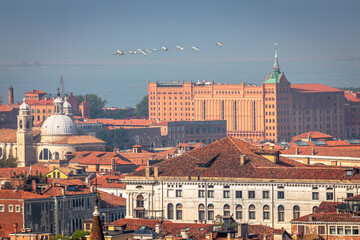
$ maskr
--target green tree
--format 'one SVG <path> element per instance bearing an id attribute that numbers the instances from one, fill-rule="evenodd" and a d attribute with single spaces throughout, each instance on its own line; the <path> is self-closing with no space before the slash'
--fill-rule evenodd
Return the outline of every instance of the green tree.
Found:
<path id="1" fill-rule="evenodd" d="M 143 116 L 147 117 L 149 116 L 148 105 L 148 95 L 145 95 L 141 101 L 137 104 L 136 105 L 135 111 L 135 115 L 139 116 Z"/>
<path id="2" fill-rule="evenodd" d="M 58 240 L 59 239 L 63 240 L 67 240 L 69 239 L 64 236 L 59 234 L 58 235 L 50 237 L 50 240 Z"/>
<path id="3" fill-rule="evenodd" d="M 6 158 L 5 153 L 3 157 L 0 161 L 0 168 L 12 168 L 17 167 L 17 158 L 13 158 L 13 157 Z"/>
<path id="4" fill-rule="evenodd" d="M 72 235 L 71 239 L 74 240 L 80 240 L 85 239 L 85 236 L 90 234 L 90 232 L 82 230 L 76 230 Z"/>
<path id="5" fill-rule="evenodd" d="M 113 130 L 100 130 L 96 132 L 96 137 L 106 142 L 107 145 L 111 148 L 121 148 L 122 143 L 125 143 L 129 141 L 128 137 L 128 133 L 123 129 L 117 129 Z"/>
<path id="6" fill-rule="evenodd" d="M 106 106 L 104 105 L 108 102 L 107 101 L 106 99 L 103 100 L 102 98 L 95 94 L 87 94 L 84 96 L 82 95 L 77 95 L 76 97 L 81 101 L 83 101 L 85 98 L 86 97 L 87 100 L 90 104 L 90 117 L 93 118 L 102 118 L 103 116 L 104 111 L 101 109 Z"/>

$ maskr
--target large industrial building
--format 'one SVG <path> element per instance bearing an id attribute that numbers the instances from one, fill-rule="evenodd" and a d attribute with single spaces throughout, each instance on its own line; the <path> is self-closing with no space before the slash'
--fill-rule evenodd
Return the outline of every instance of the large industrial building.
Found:
<path id="1" fill-rule="evenodd" d="M 272 71 L 268 73 L 265 82 L 259 86 L 244 83 L 238 84 L 221 84 L 213 82 L 172 82 L 166 83 L 148 82 L 149 106 L 149 119 L 157 121 L 180 121 L 227 120 L 227 135 L 242 139 L 251 139 L 257 141 L 274 141 L 289 140 L 293 136 L 306 132 L 315 130 L 329 134 L 337 138 L 358 137 L 360 124 L 352 121 L 346 121 L 346 108 L 354 107 L 353 101 L 360 100 L 341 90 L 321 84 L 291 84 L 280 70 L 278 62 L 277 51 L 275 51 L 275 61 Z M 345 122 L 351 122 L 352 126 L 346 126 Z M 358 106 L 354 111 L 359 111 Z M 352 108 L 349 112 L 353 112 Z"/>

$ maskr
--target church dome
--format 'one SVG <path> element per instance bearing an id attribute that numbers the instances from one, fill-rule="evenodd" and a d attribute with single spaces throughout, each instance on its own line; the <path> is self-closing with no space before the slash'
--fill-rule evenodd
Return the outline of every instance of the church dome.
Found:
<path id="1" fill-rule="evenodd" d="M 63 107 L 64 109 L 67 108 L 71 109 L 72 107 L 70 103 L 65 99 L 64 104 L 63 102 Z"/>
<path id="2" fill-rule="evenodd" d="M 73 121 L 69 116 L 63 115 L 52 115 L 46 119 L 42 126 L 41 133 L 43 135 L 73 135 L 77 133 L 77 130 L 75 125 Z"/>
<path id="3" fill-rule="evenodd" d="M 20 105 L 19 110 L 30 110 L 30 108 L 28 104 L 26 103 L 25 99 L 24 99 L 22 104 Z"/>
<path id="4" fill-rule="evenodd" d="M 62 98 L 58 96 L 59 97 L 55 98 L 54 103 L 63 103 L 63 99 Z"/>

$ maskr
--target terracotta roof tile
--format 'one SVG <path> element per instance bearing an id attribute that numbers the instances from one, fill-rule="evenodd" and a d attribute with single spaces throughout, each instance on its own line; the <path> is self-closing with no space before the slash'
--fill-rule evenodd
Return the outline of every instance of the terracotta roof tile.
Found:
<path id="1" fill-rule="evenodd" d="M 80 152 L 76 152 L 70 155 L 75 157 L 73 157 L 69 162 L 71 163 L 75 163 L 91 165 L 99 164 L 104 165 L 111 165 L 113 159 L 115 160 L 115 164 L 120 165 L 129 165 L 133 164 L 132 162 L 121 154 L 113 152 L 88 151 L 84 151 Z"/>
<path id="2" fill-rule="evenodd" d="M 118 175 L 103 175 L 105 176 L 100 176 L 95 178 L 91 180 L 91 185 L 95 185 L 97 181 L 97 185 L 98 187 L 109 188 L 126 188 L 126 185 L 123 181 L 122 183 L 122 179 L 124 179 L 124 175 L 116 176 Z"/>
<path id="3" fill-rule="evenodd" d="M 206 234 L 208 234 L 212 232 L 213 228 L 213 224 L 204 224 L 186 223 L 182 223 L 164 222 L 161 226 L 161 236 L 163 237 L 168 236 L 172 236 L 176 237 L 176 236 L 181 234 L 181 230 L 182 231 L 186 229 L 187 234 L 188 234 L 190 239 L 206 239 Z"/>
<path id="4" fill-rule="evenodd" d="M 253 146 L 247 143 L 234 139 L 230 137 L 226 137 L 201 148 L 196 149 L 177 157 L 156 164 L 159 168 L 159 177 L 187 177 L 191 176 L 195 177 L 206 178 L 220 177 L 225 178 L 236 178 L 240 179 L 244 178 L 279 179 L 308 179 L 331 180 L 360 180 L 360 174 L 357 173 L 351 177 L 346 175 L 344 169 L 340 167 L 328 166 L 316 166 L 300 164 L 295 161 L 280 156 L 278 165 L 251 150 Z M 130 179 L 134 176 L 139 177 L 145 177 L 145 170 L 141 170 L 125 176 L 125 179 Z M 245 155 L 245 164 L 240 165 L 240 155 Z"/>
<path id="5" fill-rule="evenodd" d="M 291 84 L 291 88 L 294 92 L 295 91 L 303 93 L 307 93 L 324 92 L 343 92 L 343 90 L 324 85 L 322 84 L 317 83 L 313 84 Z"/>
<path id="6" fill-rule="evenodd" d="M 4 104 L 0 105 L 0 112 L 9 112 L 13 111 L 13 110 L 18 108 L 18 106 L 14 105 L 7 104 Z"/>
<path id="7" fill-rule="evenodd" d="M 126 198 L 121 197 L 102 191 L 97 190 L 100 196 L 100 207 L 103 208 L 113 208 L 122 207 L 126 206 Z"/>
<path id="8" fill-rule="evenodd" d="M 314 156 L 319 156 L 350 157 L 355 157 L 359 158 L 360 156 L 360 146 L 335 146 L 337 145 L 329 147 L 325 146 L 292 146 L 288 149 L 284 150 L 280 150 L 282 155 L 283 154 L 296 155 L 296 148 L 298 149 L 298 153 L 297 155 L 313 155 L 313 148 L 315 152 Z"/>
<path id="9" fill-rule="evenodd" d="M 44 198 L 48 198 L 49 196 L 39 194 L 26 191 L 20 190 L 14 191 L 16 190 L 0 190 L 0 199 L 31 199 Z"/>
<path id="10" fill-rule="evenodd" d="M 16 143 L 17 141 L 17 137 L 16 132 L 17 134 L 17 129 L 2 128 L 4 129 L 0 129 L 0 142 L 11 143 Z M 41 132 L 37 130 L 34 130 L 33 132 L 33 136 L 35 137 L 40 135 Z"/>
<path id="11" fill-rule="evenodd" d="M 141 226 L 146 226 L 154 228 L 156 224 L 160 224 L 161 220 L 142 219 L 130 219 L 122 218 L 106 225 L 107 226 L 125 226 L 126 231 L 127 230 L 131 230 L 135 231 Z"/>
<path id="12" fill-rule="evenodd" d="M 52 143 L 55 144 L 81 144 L 96 143 L 105 144 L 105 142 L 95 137 L 88 135 L 82 135 L 76 136 L 68 136 L 60 139 Z"/>

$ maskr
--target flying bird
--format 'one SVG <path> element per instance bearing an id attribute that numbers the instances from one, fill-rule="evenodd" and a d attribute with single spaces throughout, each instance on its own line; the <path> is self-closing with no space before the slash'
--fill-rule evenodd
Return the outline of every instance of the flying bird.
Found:
<path id="1" fill-rule="evenodd" d="M 117 49 L 115 54 L 114 52 L 113 55 L 120 55 L 118 56 L 122 55 L 125 55 L 125 51 L 121 51 Z"/>
<path id="2" fill-rule="evenodd" d="M 145 57 L 147 55 L 143 50 L 139 49 L 137 49 L 139 53 L 143 54 Z"/>
<path id="3" fill-rule="evenodd" d="M 222 42 L 218 42 L 217 41 L 216 46 L 222 47 Z"/>
<path id="4" fill-rule="evenodd" d="M 152 51 L 148 49 L 143 50 L 148 53 L 150 53 Z"/>
<path id="5" fill-rule="evenodd" d="M 185 49 L 179 46 L 176 46 L 176 49 L 179 50 L 183 51 Z"/>
<path id="6" fill-rule="evenodd" d="M 193 45 L 192 49 L 198 51 L 199 49 L 199 47 L 194 47 Z"/>
<path id="7" fill-rule="evenodd" d="M 155 49 L 154 47 L 153 52 L 161 51 L 161 49 Z"/>
<path id="8" fill-rule="evenodd" d="M 139 52 L 133 51 L 129 51 L 130 54 L 137 54 Z"/>
<path id="9" fill-rule="evenodd" d="M 162 46 L 163 51 L 168 51 L 168 48 L 163 46 L 163 48 Z"/>

